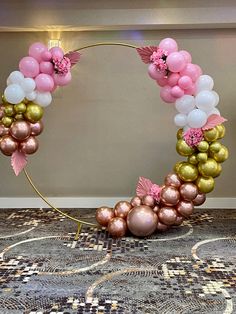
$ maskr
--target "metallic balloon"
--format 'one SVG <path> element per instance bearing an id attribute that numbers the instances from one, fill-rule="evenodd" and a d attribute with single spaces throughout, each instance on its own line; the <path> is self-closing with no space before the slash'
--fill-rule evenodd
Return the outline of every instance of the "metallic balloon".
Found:
<path id="1" fill-rule="evenodd" d="M 217 170 L 214 176 L 212 177 L 214 178 L 218 177 L 221 173 L 222 171 L 222 167 L 220 163 L 218 163 L 217 166 Z"/>
<path id="2" fill-rule="evenodd" d="M 132 207 L 140 206 L 142 203 L 142 201 L 140 197 L 138 196 L 136 196 L 132 198 L 130 202 Z"/>
<path id="3" fill-rule="evenodd" d="M 194 165 L 198 164 L 197 154 L 194 154 L 188 157 L 188 162 Z"/>
<path id="4" fill-rule="evenodd" d="M 159 220 L 163 223 L 167 225 L 173 225 L 175 222 L 177 217 L 177 213 L 175 209 L 176 208 L 170 207 L 162 207 L 159 212 L 158 215 Z"/>
<path id="5" fill-rule="evenodd" d="M 4 116 L 1 121 L 4 126 L 6 127 L 10 127 L 14 120 L 12 117 Z"/>
<path id="6" fill-rule="evenodd" d="M 4 155 L 9 156 L 11 156 L 16 150 L 18 146 L 18 144 L 10 135 L 6 135 L 1 139 L 0 144 L 0 149 Z"/>
<path id="7" fill-rule="evenodd" d="M 212 142 L 217 140 L 219 136 L 219 133 L 216 127 L 213 128 L 208 130 L 203 131 L 204 137 L 206 141 Z"/>
<path id="8" fill-rule="evenodd" d="M 29 122 L 34 123 L 38 122 L 42 117 L 43 115 L 43 109 L 42 107 L 38 105 L 33 103 L 29 103 L 27 106 L 26 110 L 24 114 L 25 117 Z"/>
<path id="9" fill-rule="evenodd" d="M 183 138 L 183 129 L 182 128 L 178 130 L 177 133 L 177 138 L 178 140 Z"/>
<path id="10" fill-rule="evenodd" d="M 107 229 L 111 236 L 116 237 L 123 237 L 126 233 L 127 229 L 127 225 L 125 220 L 124 219 L 119 217 L 114 217 L 116 218 L 112 218 L 108 224 L 108 225 Z"/>
<path id="11" fill-rule="evenodd" d="M 142 199 L 142 204 L 145 205 L 152 207 L 154 207 L 155 203 L 155 199 L 150 195 L 145 195 Z"/>
<path id="12" fill-rule="evenodd" d="M 193 211 L 194 207 L 192 202 L 190 201 L 181 200 L 178 204 L 177 203 L 176 209 L 180 215 L 181 215 L 187 218 L 188 217 L 193 213 Z"/>
<path id="13" fill-rule="evenodd" d="M 197 149 L 201 152 L 207 152 L 209 148 L 209 145 L 207 141 L 202 141 L 197 144 Z"/>
<path id="14" fill-rule="evenodd" d="M 179 200 L 180 196 L 179 192 L 175 187 L 171 186 L 165 186 L 161 191 L 161 193 L 160 198 L 162 203 L 167 206 L 173 206 L 177 204 Z"/>
<path id="15" fill-rule="evenodd" d="M 24 117 L 24 115 L 20 113 L 19 113 L 14 116 L 15 120 L 25 120 Z"/>
<path id="16" fill-rule="evenodd" d="M 169 229 L 169 226 L 160 222 L 161 221 L 158 221 L 157 226 L 157 231 L 162 232 L 163 232 Z"/>
<path id="17" fill-rule="evenodd" d="M 210 144 L 210 148 L 209 149 L 211 153 L 218 153 L 222 147 L 221 143 L 217 141 L 214 142 Z"/>
<path id="18" fill-rule="evenodd" d="M 206 162 L 208 158 L 208 154 L 206 153 L 201 152 L 197 154 L 197 158 L 198 162 Z"/>
<path id="19" fill-rule="evenodd" d="M 195 181 L 197 179 L 198 175 L 198 170 L 196 166 L 192 164 L 186 162 L 180 166 L 178 173 L 177 173 L 182 181 L 187 182 Z"/>
<path id="20" fill-rule="evenodd" d="M 13 122 L 10 128 L 10 133 L 12 136 L 14 138 L 19 141 L 22 141 L 26 139 L 30 136 L 31 131 L 30 124 L 28 122 L 24 121 L 17 121 Z"/>
<path id="21" fill-rule="evenodd" d="M 129 202 L 125 201 L 121 201 L 117 203 L 114 208 L 115 216 L 123 218 L 126 218 L 128 214 L 132 207 L 132 206 Z"/>
<path id="22" fill-rule="evenodd" d="M 216 127 L 219 133 L 218 138 L 220 139 L 224 137 L 225 135 L 226 129 L 225 131 L 225 126 L 223 124 L 216 126 Z"/>
<path id="23" fill-rule="evenodd" d="M 36 152 L 38 148 L 38 143 L 37 139 L 33 136 L 28 137 L 25 141 L 24 141 L 20 143 L 20 147 L 21 151 L 27 154 L 32 154 Z"/>
<path id="24" fill-rule="evenodd" d="M 223 144 L 221 148 L 218 152 L 211 155 L 217 162 L 221 163 L 228 159 L 229 153 L 227 148 L 226 148 Z"/>
<path id="25" fill-rule="evenodd" d="M 0 118 L 1 120 L 4 115 L 4 107 L 2 106 L 0 106 Z"/>
<path id="26" fill-rule="evenodd" d="M 194 148 L 193 148 L 189 146 L 188 145 L 183 139 L 179 139 L 177 142 L 176 147 L 177 152 L 182 156 L 189 156 L 193 154 L 194 152 Z"/>
<path id="27" fill-rule="evenodd" d="M 105 207 L 101 207 L 96 210 L 96 219 L 99 224 L 106 227 L 110 221 L 115 216 L 114 211 L 112 208 L 107 207 L 103 206 Z"/>
<path id="28" fill-rule="evenodd" d="M 183 200 L 190 201 L 191 201 L 196 197 L 198 193 L 198 189 L 196 185 L 192 183 L 186 183 L 182 184 L 179 191 L 181 196 Z"/>
<path id="29" fill-rule="evenodd" d="M 149 206 L 145 205 L 141 205 L 141 206 L 134 207 L 129 213 L 127 217 L 127 222 L 128 228 L 133 235 L 142 237 L 150 235 L 156 230 L 157 226 L 158 219 L 157 216 Z"/>
<path id="30" fill-rule="evenodd" d="M 4 107 L 4 111 L 5 115 L 10 117 L 14 116 L 15 112 L 14 110 L 14 106 L 10 104 L 8 104 Z"/>
<path id="31" fill-rule="evenodd" d="M 9 132 L 9 128 L 5 127 L 4 125 L 0 124 L 0 135 L 1 137 L 8 134 Z"/>
<path id="32" fill-rule="evenodd" d="M 26 106 L 23 102 L 15 105 L 14 104 L 14 109 L 16 113 L 21 114 L 25 112 L 26 110 Z"/>
<path id="33" fill-rule="evenodd" d="M 43 123 L 42 121 L 39 121 L 33 124 L 32 123 L 30 124 L 31 128 L 31 135 L 36 136 L 40 135 L 42 133 L 43 129 L 44 128 Z"/>
<path id="34" fill-rule="evenodd" d="M 173 173 L 171 173 L 167 175 L 164 182 L 166 186 L 174 186 L 172 187 L 178 188 L 180 187 L 182 182 L 181 181 L 177 174 Z"/>
<path id="35" fill-rule="evenodd" d="M 153 209 L 153 211 L 157 214 L 158 213 L 160 209 L 159 205 L 156 205 Z"/>
<path id="36" fill-rule="evenodd" d="M 178 173 L 180 167 L 185 163 L 187 162 L 177 162 L 174 167 L 173 169 L 175 173 Z"/>
<path id="37" fill-rule="evenodd" d="M 206 195 L 203 193 L 199 193 L 193 201 L 192 201 L 194 206 L 198 206 L 202 205 L 205 201 L 206 199 Z"/>
<path id="38" fill-rule="evenodd" d="M 218 172 L 218 166 L 217 162 L 213 159 L 212 158 L 208 158 L 206 162 L 200 162 L 198 166 L 199 173 L 203 176 L 208 177 L 212 176 L 213 178 Z"/>
<path id="39" fill-rule="evenodd" d="M 175 221 L 174 225 L 176 226 L 181 225 L 184 220 L 184 217 L 180 215 L 177 215 L 176 221 Z"/>
<path id="40" fill-rule="evenodd" d="M 211 177 L 206 178 L 206 177 L 199 176 L 196 181 L 195 183 L 197 186 L 200 193 L 207 193 L 211 192 L 214 188 L 214 179 Z"/>

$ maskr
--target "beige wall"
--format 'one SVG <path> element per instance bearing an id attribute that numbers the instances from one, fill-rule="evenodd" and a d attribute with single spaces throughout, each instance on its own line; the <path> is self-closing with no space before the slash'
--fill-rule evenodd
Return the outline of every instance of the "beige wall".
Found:
<path id="1" fill-rule="evenodd" d="M 52 105 L 45 110 L 45 131 L 40 137 L 40 150 L 29 159 L 29 171 L 44 193 L 51 196 L 117 196 L 134 194 L 136 182 L 140 175 L 148 177 L 157 183 L 162 184 L 164 176 L 171 170 L 175 162 L 182 159 L 175 151 L 176 131 L 173 121 L 175 110 L 172 105 L 164 104 L 159 97 L 159 87 L 147 76 L 146 66 L 142 63 L 134 50 L 120 47 L 99 47 L 83 51 L 82 60 L 73 71 L 73 82 L 68 86 L 55 93 Z M 224 142 L 230 149 L 230 158 L 223 166 L 223 173 L 216 181 L 216 187 L 211 196 L 236 197 L 236 160 L 235 156 L 236 112 L 235 105 L 236 85 L 236 29 L 202 29 L 186 30 L 123 31 L 69 32 L 61 33 L 62 42 L 66 50 L 74 49 L 84 45 L 104 41 L 124 42 L 140 46 L 145 45 L 156 45 L 162 37 L 174 37 L 178 42 L 180 47 L 191 52 L 195 63 L 200 64 L 204 72 L 215 79 L 215 89 L 220 95 L 219 109 L 229 120 L 226 125 L 227 135 Z M 1 74 L 0 79 L 0 89 L 4 89 L 5 81 L 10 71 L 16 69 L 19 59 L 26 54 L 28 47 L 33 41 L 48 41 L 48 33 L 44 32 L 1 32 L 0 37 Z M 10 166 L 10 159 L 1 155 L 1 174 L 0 197 L 15 196 L 35 196 L 23 175 L 15 177 Z"/>

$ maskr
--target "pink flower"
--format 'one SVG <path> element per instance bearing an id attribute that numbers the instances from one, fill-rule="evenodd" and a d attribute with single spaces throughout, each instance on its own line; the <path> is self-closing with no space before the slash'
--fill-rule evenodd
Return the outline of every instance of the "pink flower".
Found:
<path id="1" fill-rule="evenodd" d="M 202 141 L 203 137 L 203 132 L 201 128 L 191 128 L 185 132 L 183 137 L 184 137 L 185 142 L 190 146 L 193 147 L 197 145 L 198 143 Z"/>
<path id="2" fill-rule="evenodd" d="M 67 74 L 70 70 L 71 66 L 71 62 L 69 58 L 64 56 L 62 59 L 56 58 L 53 59 L 52 62 L 54 66 L 55 73 L 58 74 L 63 75 Z"/>
<path id="3" fill-rule="evenodd" d="M 158 48 L 156 52 L 155 50 L 150 57 L 150 61 L 154 64 L 155 64 L 157 68 L 160 72 L 164 72 L 164 71 L 168 70 L 167 64 L 166 63 L 166 59 L 168 55 L 168 52 L 160 48 Z"/>
<path id="4" fill-rule="evenodd" d="M 151 187 L 150 191 L 149 191 L 148 195 L 152 196 L 158 203 L 160 199 L 160 197 L 161 187 L 159 185 L 155 184 L 154 183 Z"/>

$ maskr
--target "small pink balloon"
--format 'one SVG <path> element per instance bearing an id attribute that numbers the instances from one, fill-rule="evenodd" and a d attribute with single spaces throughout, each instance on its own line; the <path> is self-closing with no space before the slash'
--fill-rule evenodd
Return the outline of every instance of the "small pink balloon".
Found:
<path id="1" fill-rule="evenodd" d="M 163 101 L 167 103 L 174 103 L 176 100 L 176 98 L 171 95 L 171 87 L 169 85 L 165 85 L 167 86 L 162 87 L 160 91 L 160 96 Z"/>
<path id="2" fill-rule="evenodd" d="M 199 193 L 192 202 L 193 202 L 194 206 L 198 206 L 202 205 L 205 201 L 206 199 L 206 195 L 202 193 Z"/>
<path id="3" fill-rule="evenodd" d="M 156 81 L 158 85 L 162 87 L 166 85 L 168 85 L 168 79 L 165 77 L 161 78 L 156 80 Z"/>
<path id="4" fill-rule="evenodd" d="M 192 183 L 186 183 L 182 184 L 179 190 L 181 196 L 183 200 L 189 201 L 193 201 L 197 195 L 198 193 L 198 189 L 196 185 Z"/>
<path id="5" fill-rule="evenodd" d="M 51 92 L 54 86 L 54 82 L 53 77 L 47 74 L 41 73 L 35 79 L 36 87 L 38 91 L 43 92 Z"/>
<path id="6" fill-rule="evenodd" d="M 175 187 L 171 186 L 165 186 L 161 191 L 161 196 L 160 194 L 161 202 L 167 206 L 173 206 L 177 204 L 179 202 L 180 196 L 179 192 Z"/>
<path id="7" fill-rule="evenodd" d="M 142 199 L 142 204 L 145 205 L 149 206 L 150 207 L 154 207 L 155 203 L 155 202 L 154 198 L 150 195 L 145 195 Z"/>
<path id="8" fill-rule="evenodd" d="M 188 217 L 193 213 L 193 211 L 194 207 L 192 202 L 182 200 L 177 204 L 176 208 L 177 212 L 181 215 L 187 218 Z"/>
<path id="9" fill-rule="evenodd" d="M 43 129 L 44 128 L 43 123 L 42 121 L 39 121 L 35 123 L 34 124 L 30 123 L 31 133 L 31 135 L 36 136 L 40 135 L 42 133 Z"/>
<path id="10" fill-rule="evenodd" d="M 185 94 L 190 95 L 195 95 L 196 91 L 196 88 L 195 83 L 191 83 L 193 84 L 190 86 L 191 87 L 185 90 Z"/>
<path id="11" fill-rule="evenodd" d="M 194 82 L 197 80 L 200 75 L 199 70 L 199 68 L 194 64 L 190 63 L 189 62 L 186 66 L 180 73 L 181 76 L 189 76 L 192 80 Z"/>
<path id="12" fill-rule="evenodd" d="M 64 86 L 68 84 L 69 84 L 69 83 L 71 80 L 72 79 L 71 72 L 66 73 L 68 74 L 62 75 L 54 73 L 53 75 L 54 83 L 59 86 Z"/>
<path id="13" fill-rule="evenodd" d="M 47 61 L 42 61 L 39 66 L 40 68 L 40 72 L 50 75 L 52 75 L 54 71 L 54 68 L 52 63 Z"/>
<path id="14" fill-rule="evenodd" d="M 125 201 L 121 201 L 119 202 L 115 205 L 114 210 L 115 216 L 120 217 L 124 219 L 126 218 L 128 214 L 132 207 L 132 206 L 129 202 Z"/>
<path id="15" fill-rule="evenodd" d="M 52 53 L 51 52 L 47 50 L 48 51 L 44 51 L 41 55 L 42 59 L 42 61 L 50 61 L 52 58 Z"/>
<path id="16" fill-rule="evenodd" d="M 168 64 L 168 68 L 171 72 L 175 72 L 176 73 L 181 71 L 185 68 L 186 64 L 185 58 L 178 52 L 174 52 L 170 54 L 169 54 L 166 60 L 167 66 Z"/>
<path id="17" fill-rule="evenodd" d="M 115 215 L 114 214 L 114 210 L 111 208 L 103 206 L 104 207 L 97 208 L 96 213 L 96 219 L 99 224 L 106 227 L 111 220 L 112 219 L 113 219 Z"/>
<path id="18" fill-rule="evenodd" d="M 175 40 L 171 38 L 166 38 L 162 40 L 161 41 L 159 44 L 159 48 L 160 48 L 169 52 L 170 53 L 178 51 L 178 46 Z"/>
<path id="19" fill-rule="evenodd" d="M 20 143 L 20 147 L 21 151 L 27 154 L 32 154 L 36 152 L 38 148 L 38 143 L 37 139 L 33 136 L 31 136 L 24 141 Z"/>
<path id="20" fill-rule="evenodd" d="M 182 50 L 178 52 L 185 58 L 186 63 L 191 63 L 192 62 L 192 58 L 190 53 L 188 51 Z"/>
<path id="21" fill-rule="evenodd" d="M 159 220 L 164 224 L 170 226 L 168 225 L 173 225 L 175 222 L 177 217 L 177 213 L 175 209 L 172 207 L 162 207 L 159 212 L 158 215 Z"/>
<path id="22" fill-rule="evenodd" d="M 142 203 L 142 201 L 140 197 L 138 196 L 136 196 L 132 198 L 130 203 L 132 207 L 140 206 Z"/>
<path id="23" fill-rule="evenodd" d="M 184 90 L 182 89 L 177 85 L 171 88 L 171 96 L 176 97 L 174 98 L 179 98 L 183 96 L 184 94 Z"/>
<path id="24" fill-rule="evenodd" d="M 178 84 L 180 88 L 185 90 L 190 88 L 191 87 L 193 82 L 192 81 L 190 77 L 185 75 L 185 76 L 180 77 L 179 82 L 178 80 Z"/>
<path id="25" fill-rule="evenodd" d="M 47 47 L 43 44 L 39 42 L 37 42 L 33 44 L 29 47 L 29 56 L 33 57 L 34 58 L 39 62 L 42 61 L 42 53 L 46 51 L 47 51 Z"/>
<path id="26" fill-rule="evenodd" d="M 151 63 L 148 67 L 148 73 L 151 78 L 155 80 L 164 78 L 165 74 L 165 72 L 162 72 L 158 70 L 155 64 Z"/>
<path id="27" fill-rule="evenodd" d="M 180 75 L 176 73 L 171 73 L 168 77 L 168 85 L 172 87 L 176 86 L 180 77 Z"/>
<path id="28" fill-rule="evenodd" d="M 59 47 L 53 47 L 49 50 L 51 53 L 53 58 L 62 59 L 64 55 L 64 54 L 63 50 Z"/>
<path id="29" fill-rule="evenodd" d="M 171 173 L 167 175 L 165 179 L 165 185 L 168 186 L 172 186 L 178 189 L 181 186 L 182 182 L 178 176 L 178 175 L 174 173 Z"/>
<path id="30" fill-rule="evenodd" d="M 24 57 L 20 60 L 19 64 L 19 68 L 22 74 L 26 77 L 34 78 L 35 77 L 39 74 L 39 64 L 36 59 L 35 59 L 32 57 Z"/>

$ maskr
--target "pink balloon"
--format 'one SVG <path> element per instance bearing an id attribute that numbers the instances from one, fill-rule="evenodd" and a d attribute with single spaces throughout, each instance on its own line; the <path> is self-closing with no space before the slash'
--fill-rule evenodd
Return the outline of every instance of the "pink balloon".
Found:
<path id="1" fill-rule="evenodd" d="M 35 59 L 32 57 L 24 57 L 20 60 L 19 64 L 19 68 L 23 75 L 26 77 L 34 78 L 35 77 L 39 74 L 39 64 L 36 59 Z"/>
<path id="2" fill-rule="evenodd" d="M 170 85 L 172 87 L 176 85 L 177 85 L 178 81 L 180 77 L 180 75 L 176 73 L 171 73 L 168 78 L 168 85 Z"/>
<path id="3" fill-rule="evenodd" d="M 183 70 L 185 68 L 186 64 L 185 58 L 178 52 L 174 52 L 170 54 L 169 54 L 166 60 L 167 66 L 168 64 L 168 69 L 172 72 L 179 72 Z"/>
<path id="4" fill-rule="evenodd" d="M 178 98 L 182 97 L 184 94 L 184 90 L 182 89 L 177 85 L 173 87 L 172 87 L 170 92 L 172 97 Z"/>
<path id="5" fill-rule="evenodd" d="M 54 71 L 54 68 L 52 63 L 47 61 L 42 61 L 39 66 L 40 68 L 40 72 L 47 74 L 52 75 Z"/>
<path id="6" fill-rule="evenodd" d="M 168 84 L 168 79 L 165 77 L 161 78 L 160 78 L 156 80 L 157 84 L 162 87 Z"/>
<path id="7" fill-rule="evenodd" d="M 55 58 L 62 59 L 64 55 L 64 54 L 63 50 L 59 47 L 52 47 L 50 50 L 51 53 L 53 58 Z"/>
<path id="8" fill-rule="evenodd" d="M 39 42 L 37 42 L 33 44 L 29 47 L 29 56 L 33 57 L 34 58 L 39 62 L 42 60 L 42 53 L 46 51 L 47 51 L 47 47 L 43 44 Z"/>
<path id="9" fill-rule="evenodd" d="M 43 61 L 50 61 L 52 58 L 52 53 L 51 52 L 47 50 L 47 51 L 42 52 L 41 56 Z"/>
<path id="10" fill-rule="evenodd" d="M 181 76 L 189 76 L 192 80 L 194 82 L 197 80 L 200 75 L 199 69 L 200 68 L 195 66 L 197 65 L 190 63 L 189 62 L 186 66 L 180 73 Z"/>
<path id="11" fill-rule="evenodd" d="M 35 78 L 36 87 L 38 91 L 43 92 L 51 92 L 54 86 L 54 82 L 53 78 L 50 75 L 42 73 Z"/>
<path id="12" fill-rule="evenodd" d="M 161 99 L 167 103 L 174 103 L 176 100 L 176 98 L 171 95 L 171 87 L 169 85 L 165 85 L 167 86 L 162 87 L 160 91 L 160 95 Z"/>
<path id="13" fill-rule="evenodd" d="M 166 38 L 162 40 L 161 41 L 159 44 L 159 48 L 160 48 L 169 52 L 170 53 L 178 51 L 178 46 L 175 40 L 171 38 Z"/>
<path id="14" fill-rule="evenodd" d="M 64 86 L 68 84 L 71 80 L 72 76 L 71 78 L 71 72 L 69 72 L 65 75 L 62 75 L 54 73 L 53 75 L 54 83 L 59 86 Z"/>
<path id="15" fill-rule="evenodd" d="M 182 89 L 189 89 L 192 85 L 192 81 L 190 77 L 185 75 L 185 76 L 180 77 L 179 81 L 178 82 L 179 87 Z"/>
<path id="16" fill-rule="evenodd" d="M 196 87 L 194 83 L 192 83 L 191 87 L 185 90 L 185 94 L 190 95 L 195 95 L 196 91 Z"/>
<path id="17" fill-rule="evenodd" d="M 203 73 L 203 72 L 200 66 L 196 64 L 195 63 L 195 68 L 196 68 L 199 74 L 200 77 Z"/>
<path id="18" fill-rule="evenodd" d="M 148 73 L 151 78 L 155 80 L 164 78 L 165 74 L 164 72 L 160 72 L 157 68 L 155 64 L 151 63 L 148 68 Z"/>
<path id="19" fill-rule="evenodd" d="M 191 63 L 192 59 L 191 55 L 188 51 L 182 50 L 178 52 L 185 58 L 186 63 Z"/>

